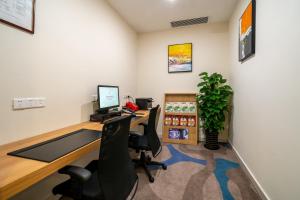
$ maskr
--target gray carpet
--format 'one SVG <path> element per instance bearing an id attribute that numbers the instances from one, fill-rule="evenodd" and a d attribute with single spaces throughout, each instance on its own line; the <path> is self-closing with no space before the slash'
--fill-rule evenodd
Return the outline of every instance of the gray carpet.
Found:
<path id="1" fill-rule="evenodd" d="M 232 149 L 228 146 L 222 146 L 218 151 L 211 151 L 206 149 L 201 145 L 196 146 L 188 145 L 165 144 L 161 153 L 155 160 L 159 161 L 163 161 L 168 165 L 168 169 L 166 171 L 153 166 L 152 174 L 155 176 L 155 183 L 149 183 L 148 179 L 142 169 L 138 169 L 139 186 L 134 200 L 203 200 L 259 200 L 261 199 L 255 190 L 250 181 L 242 170 L 238 162 Z"/>
<path id="2" fill-rule="evenodd" d="M 142 169 L 137 169 L 139 180 L 138 188 L 134 200 L 261 200 L 258 194 L 244 172 L 243 172 L 233 151 L 229 146 L 223 145 L 219 150 L 213 151 L 207 150 L 201 145 L 196 146 L 188 145 L 164 144 L 162 151 L 155 160 L 165 162 L 169 168 L 166 170 L 153 166 L 151 171 L 155 178 L 155 183 L 150 183 L 147 177 Z M 136 157 L 139 155 L 132 151 L 130 153 L 132 157 Z M 69 198 L 61 198 L 64 200 L 69 200 Z"/>

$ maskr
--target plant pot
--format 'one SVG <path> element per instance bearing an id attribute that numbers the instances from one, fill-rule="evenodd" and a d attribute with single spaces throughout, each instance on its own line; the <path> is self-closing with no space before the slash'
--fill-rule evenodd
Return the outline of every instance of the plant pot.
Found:
<path id="1" fill-rule="evenodd" d="M 205 131 L 206 138 L 204 146 L 208 149 L 212 150 L 216 150 L 220 148 L 218 142 L 218 132 L 213 132 Z"/>

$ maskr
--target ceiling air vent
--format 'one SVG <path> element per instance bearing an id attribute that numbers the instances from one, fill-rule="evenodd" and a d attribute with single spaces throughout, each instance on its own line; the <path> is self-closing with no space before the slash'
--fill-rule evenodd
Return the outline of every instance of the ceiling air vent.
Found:
<path id="1" fill-rule="evenodd" d="M 201 18 L 186 19 L 188 20 L 173 21 L 172 20 L 171 25 L 173 28 L 177 27 L 186 26 L 200 24 L 209 22 L 208 21 L 208 17 L 199 17 Z"/>

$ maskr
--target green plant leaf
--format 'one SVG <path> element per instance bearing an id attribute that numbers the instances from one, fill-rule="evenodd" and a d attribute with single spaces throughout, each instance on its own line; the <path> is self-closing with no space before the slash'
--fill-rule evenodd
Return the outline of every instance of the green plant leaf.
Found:
<path id="1" fill-rule="evenodd" d="M 202 126 L 206 129 L 212 131 L 220 131 L 224 129 L 225 113 L 228 110 L 231 97 L 233 93 L 232 88 L 228 85 L 226 85 L 227 80 L 223 78 L 221 74 L 214 73 L 209 76 L 207 72 L 203 72 L 199 74 L 201 80 L 199 84 L 197 85 L 199 90 L 199 94 L 196 98 L 199 106 L 199 116 L 202 122 L 203 122 Z"/>
<path id="2" fill-rule="evenodd" d="M 199 83 L 197 86 L 200 87 L 206 85 L 206 83 L 204 82 Z"/>
<path id="3" fill-rule="evenodd" d="M 203 72 L 199 74 L 199 76 L 203 76 L 206 75 L 207 77 L 208 73 L 207 72 Z"/>

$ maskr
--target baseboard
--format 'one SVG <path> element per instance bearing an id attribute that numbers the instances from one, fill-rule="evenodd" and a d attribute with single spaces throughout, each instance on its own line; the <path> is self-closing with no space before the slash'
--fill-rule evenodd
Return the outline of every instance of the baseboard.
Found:
<path id="1" fill-rule="evenodd" d="M 235 154 L 238 160 L 240 161 L 242 170 L 245 172 L 248 177 L 258 193 L 262 200 L 271 200 L 271 199 L 267 194 L 252 172 L 245 162 L 241 156 L 238 152 L 236 148 L 232 145 L 231 141 L 229 141 L 230 146 L 232 147 L 233 151 Z"/>

